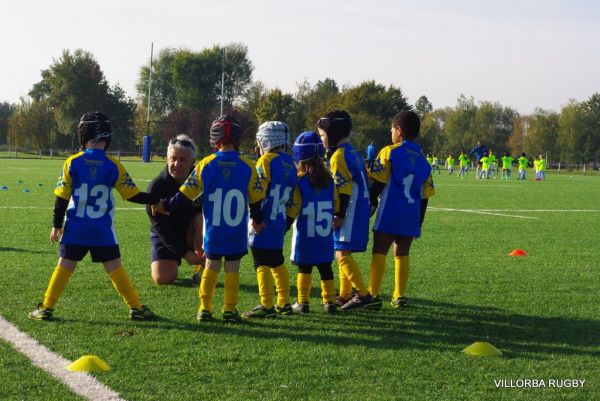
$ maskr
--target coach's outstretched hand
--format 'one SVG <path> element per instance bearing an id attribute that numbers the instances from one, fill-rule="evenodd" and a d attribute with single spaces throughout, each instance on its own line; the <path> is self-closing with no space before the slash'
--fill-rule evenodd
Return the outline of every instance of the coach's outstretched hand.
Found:
<path id="1" fill-rule="evenodd" d="M 51 230 L 50 237 L 50 241 L 53 243 L 60 241 L 61 238 L 63 234 L 63 229 L 61 228 L 53 227 Z"/>
<path id="2" fill-rule="evenodd" d="M 151 210 L 152 216 L 155 216 L 160 213 L 160 214 L 169 215 L 169 212 L 165 209 L 163 204 L 164 200 L 160 199 L 162 200 L 158 203 L 153 205 L 151 205 Z"/>
<path id="3" fill-rule="evenodd" d="M 258 223 L 253 219 L 251 219 L 251 226 L 255 233 L 260 233 L 266 226 L 266 224 L 264 222 Z"/>

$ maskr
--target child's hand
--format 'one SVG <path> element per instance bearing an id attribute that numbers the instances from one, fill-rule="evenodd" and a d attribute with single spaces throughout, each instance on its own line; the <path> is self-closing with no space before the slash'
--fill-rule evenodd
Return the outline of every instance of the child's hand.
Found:
<path id="1" fill-rule="evenodd" d="M 62 228 L 58 228 L 54 227 L 51 229 L 50 238 L 51 242 L 54 243 L 58 241 L 59 241 L 63 234 L 63 230 Z"/>
<path id="2" fill-rule="evenodd" d="M 263 222 L 259 224 L 253 219 L 251 221 L 252 230 L 253 229 L 255 233 L 260 233 L 266 226 L 267 225 Z"/>
<path id="3" fill-rule="evenodd" d="M 344 218 L 341 218 L 337 216 L 334 216 L 332 226 L 334 230 L 336 230 L 342 226 L 344 222 Z"/>

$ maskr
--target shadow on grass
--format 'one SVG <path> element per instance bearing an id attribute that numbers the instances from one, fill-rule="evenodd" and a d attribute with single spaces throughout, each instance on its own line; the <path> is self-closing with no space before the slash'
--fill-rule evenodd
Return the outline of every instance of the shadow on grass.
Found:
<path id="1" fill-rule="evenodd" d="M 22 248 L 6 247 L 0 247 L 0 252 L 17 252 L 35 254 L 48 254 L 48 252 L 46 251 L 35 250 Z"/>
<path id="2" fill-rule="evenodd" d="M 414 349 L 457 352 L 475 341 L 488 341 L 498 348 L 509 358 L 548 359 L 555 355 L 569 355 L 600 356 L 600 351 L 597 346 L 600 342 L 600 321 L 586 319 L 532 316 L 517 314 L 502 309 L 411 298 L 411 307 L 396 311 L 386 304 L 381 312 L 364 310 L 342 313 L 332 316 L 324 314 L 319 305 L 313 302 L 310 316 L 286 316 L 275 319 L 244 321 L 238 324 L 226 324 L 221 321 L 204 323 L 175 321 L 164 317 L 154 322 L 144 322 L 142 328 L 152 330 L 180 330 L 219 335 L 236 335 L 268 341 L 278 339 L 315 344 L 328 344 L 342 346 L 361 346 L 378 349 Z"/>

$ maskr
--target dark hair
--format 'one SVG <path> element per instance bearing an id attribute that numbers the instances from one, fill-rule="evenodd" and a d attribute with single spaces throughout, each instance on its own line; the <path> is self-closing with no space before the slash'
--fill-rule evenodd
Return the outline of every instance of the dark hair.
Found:
<path id="1" fill-rule="evenodd" d="M 402 129 L 403 132 L 408 138 L 413 139 L 417 137 L 419 133 L 420 129 L 420 121 L 419 117 L 415 112 L 411 111 L 401 111 L 394 116 L 392 122 L 393 127 Z"/>
<path id="2" fill-rule="evenodd" d="M 526 157 L 526 153 L 524 152 L 522 152 L 521 156 L 524 157 Z"/>
<path id="3" fill-rule="evenodd" d="M 299 162 L 297 166 L 298 170 L 302 172 L 309 177 L 310 185 L 316 188 L 327 188 L 332 180 L 331 174 L 329 172 L 326 168 L 322 160 L 317 155 L 311 159 Z"/>
<path id="4" fill-rule="evenodd" d="M 317 127 L 323 129 L 327 135 L 329 143 L 329 148 L 331 149 L 336 147 L 340 140 L 349 136 L 352 128 L 352 118 L 345 110 L 334 110 L 328 112 L 318 120 Z"/>

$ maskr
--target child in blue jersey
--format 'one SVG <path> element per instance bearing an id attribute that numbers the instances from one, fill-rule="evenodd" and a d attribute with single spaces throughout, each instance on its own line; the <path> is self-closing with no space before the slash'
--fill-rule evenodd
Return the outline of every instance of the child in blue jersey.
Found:
<path id="1" fill-rule="evenodd" d="M 298 300 L 293 306 L 294 313 L 305 314 L 309 312 L 310 291 L 312 286 L 312 269 L 314 265 L 318 268 L 321 278 L 321 292 L 323 308 L 326 313 L 335 313 L 337 308 L 334 302 L 335 288 L 333 273 L 331 265 L 334 257 L 334 241 L 332 231 L 334 213 L 338 210 L 339 202 L 336 189 L 333 181 L 322 161 L 325 151 L 320 138 L 315 132 L 310 131 L 299 134 L 294 144 L 294 158 L 298 165 L 298 182 L 295 188 L 292 201 L 287 210 L 288 224 L 294 223 L 293 230 L 291 259 L 293 263 L 297 265 L 299 270 L 297 278 Z"/>
<path id="2" fill-rule="evenodd" d="M 366 306 L 372 303 L 372 299 L 364 280 L 361 271 L 352 256 L 352 252 L 364 252 L 368 243 L 370 211 L 369 190 L 367 180 L 367 173 L 364 160 L 349 142 L 352 125 L 351 117 L 346 111 L 340 110 L 329 111 L 324 117 L 319 119 L 317 126 L 324 145 L 330 152 L 329 165 L 340 199 L 340 210 L 334 215 L 334 245 L 340 273 L 340 284 L 338 302 L 344 311 Z M 356 291 L 355 297 L 351 297 L 353 287 Z"/>
<path id="3" fill-rule="evenodd" d="M 265 194 L 253 163 L 247 158 L 238 153 L 242 130 L 240 125 L 233 117 L 224 115 L 214 121 L 210 129 L 211 145 L 217 152 L 201 160 L 182 186 L 179 193 L 160 203 L 155 212 L 166 213 L 184 203 L 188 203 L 203 195 L 204 234 L 203 245 L 206 261 L 199 289 L 200 304 L 196 318 L 200 321 L 213 321 L 213 300 L 219 273 L 224 260 L 224 295 L 223 320 L 227 322 L 237 322 L 241 320 L 236 307 L 238 302 L 239 286 L 239 271 L 241 259 L 247 253 L 248 243 L 248 205 L 250 205 L 250 214 L 253 229 L 258 233 L 264 226 L 261 206 Z"/>
<path id="4" fill-rule="evenodd" d="M 115 202 L 112 193 L 114 187 L 123 198 L 134 203 L 149 204 L 157 204 L 160 199 L 148 193 L 140 192 L 120 162 L 106 155 L 105 151 L 109 146 L 112 134 L 110 121 L 107 116 L 100 112 L 90 112 L 83 115 L 79 123 L 78 130 L 82 151 L 68 158 L 64 163 L 62 172 L 54 192 L 56 196 L 53 227 L 49 236 L 52 242 L 60 241 L 58 264 L 53 273 L 43 300 L 29 316 L 33 320 L 51 320 L 54 308 L 78 263 L 89 251 L 93 261 L 102 263 L 112 282 L 114 287 L 130 308 L 130 319 L 135 320 L 150 320 L 156 316 L 141 301 L 122 265 L 113 220 Z M 66 212 L 66 219 L 63 230 L 63 221 Z"/>
<path id="5" fill-rule="evenodd" d="M 246 318 L 263 318 L 274 317 L 278 314 L 288 314 L 293 311 L 289 301 L 290 283 L 289 273 L 284 263 L 283 244 L 286 231 L 286 208 L 297 180 L 297 171 L 291 156 L 287 152 L 290 146 L 290 138 L 288 126 L 284 122 L 274 121 L 264 122 L 259 128 L 256 137 L 261 155 L 256 164 L 258 176 L 266 195 L 262 203 L 262 211 L 265 227 L 259 234 L 250 229 L 249 241 L 256 271 L 260 300 L 260 304 L 251 310 L 241 315 Z M 273 283 L 277 290 L 277 302 L 274 306 Z"/>
<path id="6" fill-rule="evenodd" d="M 433 184 L 431 180 L 431 167 L 423 155 L 420 148 L 414 141 L 419 132 L 420 124 L 418 115 L 411 111 L 402 111 L 394 117 L 391 130 L 393 144 L 382 149 L 377 158 L 371 171 L 373 182 L 371 189 L 371 202 L 376 207 L 380 194 L 381 196 L 373 229 L 374 234 L 369 284 L 369 291 L 376 299 L 380 299 L 379 294 L 386 266 L 386 256 L 392 243 L 394 244 L 395 268 L 395 287 L 391 305 L 398 308 L 408 305 L 404 294 L 407 284 L 410 265 L 409 260 L 409 252 L 413 238 L 419 237 L 421 233 L 421 225 L 427 203 L 426 199 L 433 195 Z"/>

